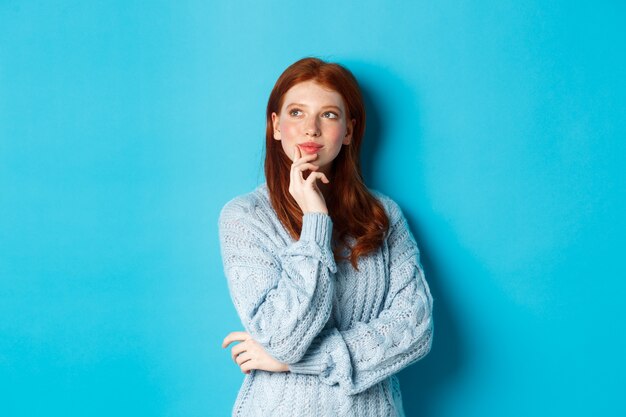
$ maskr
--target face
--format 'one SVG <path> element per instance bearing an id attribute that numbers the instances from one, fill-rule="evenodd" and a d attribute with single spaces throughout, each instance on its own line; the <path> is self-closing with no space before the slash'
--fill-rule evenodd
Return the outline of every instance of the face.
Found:
<path id="1" fill-rule="evenodd" d="M 283 150 L 289 158 L 293 160 L 296 146 L 300 148 L 301 155 L 316 153 L 318 157 L 312 162 L 321 168 L 317 171 L 328 172 L 332 162 L 340 152 L 342 145 L 347 145 L 351 142 L 353 128 L 355 121 L 346 119 L 346 110 L 342 96 L 336 91 L 330 90 L 313 81 L 307 81 L 295 85 L 287 91 L 283 98 L 283 103 L 279 113 L 272 113 L 272 119 L 275 139 L 281 141 Z"/>

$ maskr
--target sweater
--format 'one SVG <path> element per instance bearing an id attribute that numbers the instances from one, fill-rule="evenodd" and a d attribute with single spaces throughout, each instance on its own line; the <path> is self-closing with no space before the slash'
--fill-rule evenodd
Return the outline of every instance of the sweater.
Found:
<path id="1" fill-rule="evenodd" d="M 246 331 L 272 356 L 289 367 L 289 372 L 272 372 L 253 370 L 245 376 L 231 415 L 239 417 L 269 417 L 356 416 L 361 417 L 404 416 L 397 372 L 425 356 L 430 350 L 433 331 L 432 312 L 433 301 L 419 258 L 419 250 L 402 212 L 396 203 L 378 191 L 371 192 L 383 205 L 390 221 L 390 227 L 380 248 L 358 259 L 358 270 L 347 260 L 335 260 L 332 251 L 332 218 L 324 213 L 304 213 L 301 236 L 295 241 L 281 223 L 271 205 L 266 184 L 262 184 L 253 191 L 229 201 L 220 212 L 219 229 L 222 259 L 232 301 Z"/>

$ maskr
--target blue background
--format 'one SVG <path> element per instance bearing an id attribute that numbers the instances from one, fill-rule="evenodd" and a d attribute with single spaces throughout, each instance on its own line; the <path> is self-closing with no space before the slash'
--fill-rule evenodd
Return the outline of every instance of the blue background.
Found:
<path id="1" fill-rule="evenodd" d="M 344 63 L 361 81 L 369 112 L 367 140 L 363 155 L 367 184 L 393 197 L 403 207 L 420 246 L 435 300 L 436 337 L 430 356 L 400 373 L 407 416 L 625 416 L 626 405 L 621 396 L 626 385 L 625 279 L 626 51 L 624 2 L 531 1 L 277 2 L 268 3 L 178 1 L 26 2 L 0 1 L 0 416 L 228 416 L 243 377 L 219 343 L 226 334 L 241 327 L 229 297 L 220 259 L 216 222 L 223 203 L 262 182 L 264 109 L 269 92 L 282 69 L 303 56 L 314 55 Z"/>

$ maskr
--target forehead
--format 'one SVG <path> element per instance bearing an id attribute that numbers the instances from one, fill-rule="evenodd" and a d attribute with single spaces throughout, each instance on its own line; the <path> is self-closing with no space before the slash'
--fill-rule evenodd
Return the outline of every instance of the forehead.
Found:
<path id="1" fill-rule="evenodd" d="M 343 98 L 342 98 L 341 94 L 322 85 L 314 81 L 306 81 L 297 84 L 290 88 L 285 94 L 283 98 L 283 107 L 295 103 L 313 106 L 336 106 L 342 109 L 344 108 Z"/>

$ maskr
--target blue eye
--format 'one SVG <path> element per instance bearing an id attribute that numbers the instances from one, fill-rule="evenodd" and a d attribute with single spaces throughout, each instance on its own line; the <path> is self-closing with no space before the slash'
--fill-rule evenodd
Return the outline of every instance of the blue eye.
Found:
<path id="1" fill-rule="evenodd" d="M 322 114 L 322 118 L 323 117 L 331 119 L 335 119 L 339 117 L 338 116 L 335 112 L 327 111 L 329 112 L 325 112 Z"/>
<path id="2" fill-rule="evenodd" d="M 295 117 L 300 116 L 302 113 L 302 111 L 298 109 L 292 109 L 289 111 L 289 115 Z"/>

